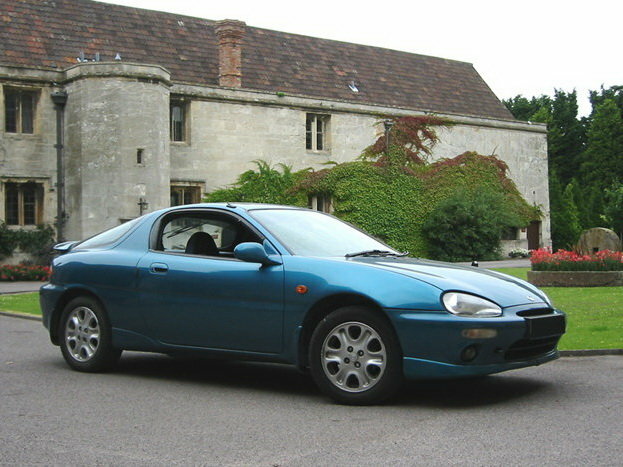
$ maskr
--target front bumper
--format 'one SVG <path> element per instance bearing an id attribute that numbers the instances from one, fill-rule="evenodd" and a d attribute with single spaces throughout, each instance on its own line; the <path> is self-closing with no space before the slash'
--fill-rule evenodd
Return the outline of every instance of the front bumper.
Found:
<path id="1" fill-rule="evenodd" d="M 453 364 L 408 357 L 403 357 L 403 373 L 405 378 L 413 380 L 418 379 L 438 379 L 467 377 L 492 374 L 525 367 L 539 365 L 558 358 L 559 354 L 556 349 L 546 354 L 537 358 L 533 358 L 529 360 L 494 364 Z"/>
<path id="2" fill-rule="evenodd" d="M 446 312 L 403 310 L 386 310 L 395 327 L 403 352 L 403 368 L 406 379 L 464 377 L 490 374 L 544 363 L 558 358 L 557 344 L 565 329 L 565 317 L 563 313 L 549 308 L 544 304 L 540 307 L 533 305 L 511 307 L 504 310 L 502 316 L 493 318 L 468 318 L 458 317 Z M 474 330 L 479 331 L 484 330 L 488 337 L 467 337 L 474 334 Z"/>

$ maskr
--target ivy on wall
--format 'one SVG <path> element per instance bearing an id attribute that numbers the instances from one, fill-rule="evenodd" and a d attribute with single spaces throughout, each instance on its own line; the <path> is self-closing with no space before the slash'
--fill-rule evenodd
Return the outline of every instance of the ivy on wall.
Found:
<path id="1" fill-rule="evenodd" d="M 16 230 L 8 228 L 4 223 L 0 223 L 0 260 L 12 255 L 18 248 L 22 252 L 30 254 L 33 258 L 35 262 L 42 264 L 48 264 L 51 246 L 54 242 L 54 232 L 53 228 L 47 225 L 42 225 L 33 230 L 20 229 Z"/>
<path id="2" fill-rule="evenodd" d="M 465 257 L 444 253 L 444 246 L 454 244 L 454 251 L 464 245 L 469 235 L 474 235 L 474 229 L 454 227 L 442 237 L 435 235 L 435 227 L 422 228 L 434 214 L 443 218 L 443 207 L 454 197 L 471 200 L 471 204 L 492 203 L 496 205 L 483 208 L 487 215 L 475 219 L 474 223 L 490 225 L 493 233 L 478 251 L 488 251 L 493 257 L 499 248 L 501 231 L 508 227 L 522 227 L 541 217 L 539 209 L 530 205 L 522 198 L 515 185 L 508 177 L 506 164 L 494 156 L 484 156 L 470 151 L 456 157 L 429 163 L 426 158 L 437 139 L 434 129 L 439 126 L 448 126 L 450 122 L 434 117 L 396 118 L 390 135 L 391 147 L 384 151 L 385 135 L 366 149 L 359 160 L 316 171 L 310 169 L 294 172 L 288 167 L 281 165 L 281 172 L 262 161 L 254 161 L 259 169 L 244 172 L 232 187 L 215 191 L 207 196 L 206 201 L 252 201 L 306 206 L 310 195 L 330 195 L 335 215 L 361 228 L 399 250 L 408 251 L 413 255 L 449 259 L 473 259 L 474 251 L 465 252 Z"/>

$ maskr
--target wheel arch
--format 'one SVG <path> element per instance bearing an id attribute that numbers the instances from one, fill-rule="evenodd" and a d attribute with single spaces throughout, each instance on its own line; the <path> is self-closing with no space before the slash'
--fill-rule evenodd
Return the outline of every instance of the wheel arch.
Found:
<path id="1" fill-rule="evenodd" d="M 364 306 L 380 314 L 385 317 L 392 328 L 393 326 L 380 305 L 370 298 L 362 295 L 347 293 L 342 293 L 326 297 L 317 302 L 308 310 L 302 323 L 302 328 L 298 342 L 297 363 L 299 369 L 305 370 L 309 365 L 308 349 L 313 332 L 319 322 L 332 312 L 342 307 L 355 305 Z"/>
<path id="2" fill-rule="evenodd" d="M 76 297 L 85 296 L 91 297 L 98 302 L 105 312 L 105 308 L 102 302 L 94 292 L 88 289 L 80 287 L 67 289 L 59 299 L 55 307 L 51 318 L 49 331 L 52 344 L 59 345 L 59 340 L 58 329 L 61 317 L 64 309 L 67 304 Z"/>

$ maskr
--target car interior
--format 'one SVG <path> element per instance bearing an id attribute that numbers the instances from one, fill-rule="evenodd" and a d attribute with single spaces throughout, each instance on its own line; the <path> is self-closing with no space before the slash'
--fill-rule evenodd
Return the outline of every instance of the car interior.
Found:
<path id="1" fill-rule="evenodd" d="M 233 250 L 239 244 L 245 242 L 262 242 L 261 236 L 255 232 L 240 219 L 223 213 L 191 211 L 174 213 L 164 218 L 161 223 L 157 240 L 157 250 L 194 255 L 215 257 L 233 257 Z"/>

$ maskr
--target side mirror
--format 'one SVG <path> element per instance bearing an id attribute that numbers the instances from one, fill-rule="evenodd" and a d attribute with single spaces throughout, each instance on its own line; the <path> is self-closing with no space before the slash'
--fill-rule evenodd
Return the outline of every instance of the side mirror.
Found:
<path id="1" fill-rule="evenodd" d="M 262 244 L 254 242 L 244 242 L 236 246 L 234 250 L 234 257 L 246 262 L 257 263 L 264 265 L 274 265 L 281 264 L 277 255 L 269 255 Z"/>

